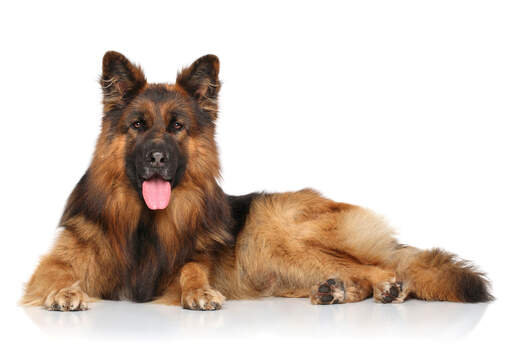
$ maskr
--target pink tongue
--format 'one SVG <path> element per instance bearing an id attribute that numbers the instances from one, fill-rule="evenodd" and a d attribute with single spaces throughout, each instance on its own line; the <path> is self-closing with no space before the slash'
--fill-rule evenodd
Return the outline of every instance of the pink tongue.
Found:
<path id="1" fill-rule="evenodd" d="M 165 209 L 168 205 L 170 199 L 171 193 L 171 187 L 169 182 L 164 180 L 160 178 L 155 178 L 148 180 L 144 181 L 142 185 L 142 194 L 147 206 L 152 210 Z"/>

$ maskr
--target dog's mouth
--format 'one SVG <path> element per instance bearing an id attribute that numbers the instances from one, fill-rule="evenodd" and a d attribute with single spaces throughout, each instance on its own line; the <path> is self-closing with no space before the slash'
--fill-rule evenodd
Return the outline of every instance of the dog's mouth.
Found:
<path id="1" fill-rule="evenodd" d="M 143 198 L 148 208 L 152 210 L 158 210 L 165 209 L 168 205 L 170 200 L 171 194 L 171 184 L 172 180 L 167 180 L 158 175 L 156 175 L 148 179 L 143 180 L 142 185 L 142 192 Z"/>

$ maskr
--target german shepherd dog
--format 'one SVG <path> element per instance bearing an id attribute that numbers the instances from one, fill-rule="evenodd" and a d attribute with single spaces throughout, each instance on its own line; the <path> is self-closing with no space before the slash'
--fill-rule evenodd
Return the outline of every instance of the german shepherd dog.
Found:
<path id="1" fill-rule="evenodd" d="M 242 196 L 227 196 L 218 184 L 219 160 L 214 138 L 218 107 L 219 79 L 219 59 L 213 55 L 203 56 L 178 74 L 175 84 L 149 84 L 139 67 L 117 52 L 107 52 L 104 57 L 101 81 L 104 109 L 102 128 L 90 166 L 71 193 L 60 223 L 62 229 L 50 253 L 43 257 L 26 287 L 21 304 L 42 306 L 49 310 L 64 311 L 85 310 L 94 299 L 152 301 L 197 310 L 219 310 L 226 299 L 239 299 L 269 296 L 292 297 L 309 297 L 312 303 L 324 305 L 361 301 L 372 296 L 379 303 L 399 303 L 410 297 L 428 300 L 442 300 L 458 302 L 482 302 L 492 300 L 488 279 L 468 262 L 440 249 L 422 250 L 398 243 L 391 228 L 379 216 L 364 208 L 327 199 L 310 189 L 286 193 L 254 193 Z"/>

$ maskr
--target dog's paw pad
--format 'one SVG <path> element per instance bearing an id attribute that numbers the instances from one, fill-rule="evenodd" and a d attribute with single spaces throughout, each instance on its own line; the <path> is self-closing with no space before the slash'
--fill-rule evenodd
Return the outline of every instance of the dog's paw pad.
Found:
<path id="1" fill-rule="evenodd" d="M 345 299 L 345 291 L 344 284 L 340 279 L 331 278 L 323 282 L 314 286 L 313 287 L 310 294 L 310 299 L 312 304 L 326 305 L 333 304 L 343 303 Z"/>
<path id="2" fill-rule="evenodd" d="M 382 282 L 374 287 L 374 298 L 377 302 L 384 303 L 400 303 L 404 302 L 407 295 L 406 291 L 405 291 L 401 282 Z"/>

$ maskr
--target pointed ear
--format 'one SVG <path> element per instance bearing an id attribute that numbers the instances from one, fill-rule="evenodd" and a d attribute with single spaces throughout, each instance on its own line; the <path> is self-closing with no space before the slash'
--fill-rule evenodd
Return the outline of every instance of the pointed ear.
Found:
<path id="1" fill-rule="evenodd" d="M 103 58 L 103 70 L 100 82 L 103 92 L 103 101 L 106 112 L 115 108 L 119 108 L 129 103 L 146 84 L 146 80 L 141 68 L 131 63 L 126 57 L 119 53 L 114 51 L 108 51 Z"/>
<path id="2" fill-rule="evenodd" d="M 182 70 L 177 76 L 176 83 L 186 90 L 188 94 L 196 99 L 201 109 L 211 115 L 212 119 L 216 119 L 217 115 L 218 107 L 217 103 L 218 95 L 221 85 L 218 76 L 220 66 L 219 59 L 214 55 L 205 55 L 197 60 L 189 67 Z"/>

